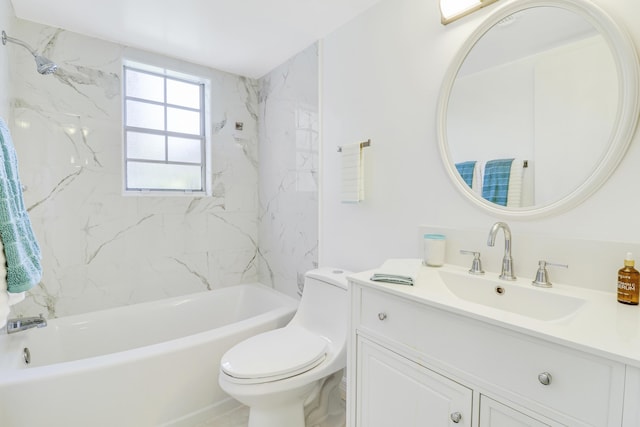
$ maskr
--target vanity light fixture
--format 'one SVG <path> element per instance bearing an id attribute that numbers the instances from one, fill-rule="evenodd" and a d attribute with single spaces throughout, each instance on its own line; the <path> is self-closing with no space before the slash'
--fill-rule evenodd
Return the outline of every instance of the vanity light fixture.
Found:
<path id="1" fill-rule="evenodd" d="M 444 25 L 448 24 L 456 20 L 472 13 L 499 0 L 440 0 L 441 22 Z"/>

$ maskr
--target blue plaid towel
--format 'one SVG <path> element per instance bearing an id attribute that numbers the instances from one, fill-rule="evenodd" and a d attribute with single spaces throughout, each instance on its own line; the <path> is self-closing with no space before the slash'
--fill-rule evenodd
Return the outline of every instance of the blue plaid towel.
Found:
<path id="1" fill-rule="evenodd" d="M 471 188 L 473 180 L 474 170 L 477 161 L 464 161 L 466 162 L 456 163 L 455 165 L 460 175 L 467 185 Z"/>
<path id="2" fill-rule="evenodd" d="M 512 163 L 514 159 L 500 159 L 488 161 L 485 166 L 482 193 L 482 197 L 490 202 L 504 206 L 507 206 L 507 198 L 511 168 Z"/>

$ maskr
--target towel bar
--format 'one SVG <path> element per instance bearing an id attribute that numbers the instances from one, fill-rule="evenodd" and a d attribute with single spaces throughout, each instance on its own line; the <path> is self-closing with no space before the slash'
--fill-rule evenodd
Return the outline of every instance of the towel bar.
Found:
<path id="1" fill-rule="evenodd" d="M 371 144 L 371 140 L 369 139 L 366 141 L 364 141 L 360 143 L 360 147 L 362 148 L 369 147 Z M 337 152 L 342 152 L 342 147 L 340 146 L 337 147 Z"/>

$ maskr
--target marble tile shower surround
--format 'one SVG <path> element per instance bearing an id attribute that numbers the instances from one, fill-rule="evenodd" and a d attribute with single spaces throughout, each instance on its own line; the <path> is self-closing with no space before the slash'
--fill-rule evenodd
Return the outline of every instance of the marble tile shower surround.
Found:
<path id="1" fill-rule="evenodd" d="M 138 197 L 122 195 L 121 61 L 129 51 L 123 46 L 16 19 L 12 28 L 12 35 L 28 42 L 60 65 L 58 73 L 51 76 L 38 75 L 28 51 L 11 47 L 11 113 L 10 122 L 20 165 L 21 180 L 26 187 L 25 201 L 43 253 L 44 279 L 13 312 L 17 315 L 63 316 L 258 280 L 258 87 L 256 81 L 209 69 L 204 77 L 211 79 L 212 102 L 210 119 L 212 137 L 213 195 L 209 197 Z M 243 131 L 236 130 L 234 122 L 243 122 Z"/>
<path id="2" fill-rule="evenodd" d="M 319 133 L 318 102 L 318 45 L 314 44 L 274 70 L 260 80 L 259 105 L 260 111 L 259 130 L 260 148 L 259 211 L 260 281 L 292 296 L 296 295 L 304 281 L 304 273 L 318 266 L 318 167 Z"/>
<path id="3" fill-rule="evenodd" d="M 0 115 L 6 119 L 9 117 L 10 106 L 9 93 L 11 85 L 9 77 L 9 53 L 8 49 L 0 49 Z M 10 0 L 0 0 L 0 28 L 5 29 L 7 32 L 10 28 L 11 17 L 13 16 L 13 9 Z"/>

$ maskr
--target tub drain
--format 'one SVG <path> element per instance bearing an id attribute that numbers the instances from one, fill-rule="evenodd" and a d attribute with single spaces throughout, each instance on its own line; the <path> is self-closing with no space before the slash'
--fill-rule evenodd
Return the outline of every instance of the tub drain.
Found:
<path id="1" fill-rule="evenodd" d="M 30 351 L 26 346 L 23 350 L 23 358 L 26 365 L 27 363 L 27 365 L 31 363 L 31 356 Z"/>

